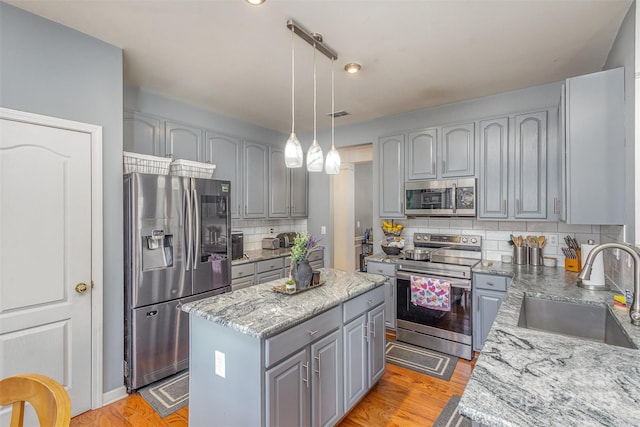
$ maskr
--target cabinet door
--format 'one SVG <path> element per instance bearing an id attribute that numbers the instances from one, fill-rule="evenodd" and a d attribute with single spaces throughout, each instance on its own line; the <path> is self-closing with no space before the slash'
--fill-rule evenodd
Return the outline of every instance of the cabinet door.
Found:
<path id="1" fill-rule="evenodd" d="M 385 348 L 386 342 L 385 330 L 384 305 L 378 306 L 367 313 L 368 327 L 368 387 L 371 387 L 385 373 L 386 352 Z"/>
<path id="2" fill-rule="evenodd" d="M 508 190 L 508 117 L 490 120 L 481 121 L 479 127 L 480 150 L 478 192 L 479 207 L 478 218 L 508 218 L 507 206 Z"/>
<path id="3" fill-rule="evenodd" d="M 475 291 L 476 295 L 475 302 L 477 304 L 474 310 L 473 323 L 473 346 L 475 351 L 481 351 L 487 336 L 496 317 L 501 304 L 505 297 L 505 292 L 499 292 L 479 289 Z"/>
<path id="4" fill-rule="evenodd" d="M 363 314 L 346 325 L 343 329 L 344 355 L 344 408 L 345 412 L 349 411 L 356 402 L 365 394 L 368 389 L 368 378 L 367 357 L 368 345 L 366 335 L 367 314 Z"/>
<path id="5" fill-rule="evenodd" d="M 567 221 L 566 210 L 567 192 L 566 179 L 566 175 L 567 171 L 566 166 L 566 120 L 565 116 L 566 106 L 566 86 L 562 85 L 561 91 L 560 106 L 558 113 L 558 134 L 557 151 L 558 164 L 557 197 L 554 208 L 554 213 L 558 214 L 561 221 Z"/>
<path id="6" fill-rule="evenodd" d="M 407 141 L 405 166 L 407 180 L 430 179 L 437 177 L 436 169 L 437 155 L 437 129 L 433 128 L 431 129 L 426 129 L 409 133 Z"/>
<path id="7" fill-rule="evenodd" d="M 475 172 L 474 170 L 475 156 L 475 123 L 468 123 L 444 127 L 442 129 L 442 142 L 441 177 L 445 178 L 452 177 L 473 176 Z"/>
<path id="8" fill-rule="evenodd" d="M 547 215 L 547 192 L 546 188 L 547 178 L 547 111 L 516 115 L 514 120 L 515 134 L 515 161 L 514 165 L 515 197 L 515 218 L 545 219 Z"/>
<path id="9" fill-rule="evenodd" d="M 242 200 L 241 194 L 242 190 L 241 180 L 242 176 L 241 158 L 241 139 L 222 135 L 210 131 L 206 131 L 205 136 L 205 161 L 216 165 L 214 176 L 215 179 L 227 180 L 231 182 L 230 197 L 229 206 L 231 210 L 231 217 L 237 219 L 241 217 L 241 211 L 240 207 Z"/>
<path id="10" fill-rule="evenodd" d="M 125 112 L 123 126 L 123 146 L 125 151 L 158 156 L 164 157 L 165 153 L 161 140 L 161 120 L 147 115 L 135 112 Z"/>
<path id="11" fill-rule="evenodd" d="M 258 143 L 248 142 L 244 142 L 244 150 L 243 163 L 244 168 L 243 181 L 244 199 L 243 218 L 264 218 L 267 216 L 268 170 L 267 164 L 268 152 L 267 147 Z"/>
<path id="12" fill-rule="evenodd" d="M 283 362 L 266 372 L 266 425 L 271 427 L 292 426 L 304 426 L 309 425 L 310 390 L 309 383 L 311 375 L 306 348 Z"/>
<path id="13" fill-rule="evenodd" d="M 269 212 L 268 216 L 271 218 L 285 218 L 289 216 L 290 204 L 290 181 L 289 168 L 286 167 L 284 159 L 284 150 L 277 148 L 269 147 Z"/>
<path id="14" fill-rule="evenodd" d="M 396 324 L 397 298 L 396 291 L 397 285 L 395 277 L 388 277 L 385 283 L 385 287 L 386 291 L 385 295 L 384 314 L 386 327 L 392 329 L 396 329 Z"/>
<path id="15" fill-rule="evenodd" d="M 404 134 L 385 137 L 379 139 L 379 155 L 380 197 L 380 208 L 379 217 L 392 218 L 404 217 L 404 208 L 403 210 L 404 198 Z"/>
<path id="16" fill-rule="evenodd" d="M 173 159 L 182 159 L 205 162 L 203 144 L 203 133 L 201 129 L 178 123 L 166 121 L 165 124 L 165 151 L 166 155 L 172 155 Z"/>
<path id="17" fill-rule="evenodd" d="M 291 199 L 290 216 L 294 218 L 304 218 L 308 216 L 308 173 L 305 167 L 295 168 L 290 169 L 290 177 Z"/>
<path id="18" fill-rule="evenodd" d="M 333 426 L 340 418 L 342 413 L 342 378 L 341 363 L 342 351 L 340 329 L 315 343 L 311 347 L 312 364 L 313 370 L 311 411 L 312 415 L 312 427 Z"/>

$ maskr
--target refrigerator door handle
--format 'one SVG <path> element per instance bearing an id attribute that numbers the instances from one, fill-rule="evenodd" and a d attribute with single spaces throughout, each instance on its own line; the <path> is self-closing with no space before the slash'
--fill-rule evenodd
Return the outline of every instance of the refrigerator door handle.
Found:
<path id="1" fill-rule="evenodd" d="M 189 271 L 191 267 L 192 247 L 193 244 L 192 239 L 192 227 L 191 196 L 190 189 L 186 189 L 184 195 L 184 237 L 185 243 L 184 245 L 186 253 L 186 271 Z"/>
<path id="2" fill-rule="evenodd" d="M 195 244 L 193 250 L 193 270 L 197 270 L 198 258 L 197 253 L 200 246 L 200 218 L 198 206 L 198 195 L 197 191 L 195 187 L 195 183 L 193 183 L 193 195 L 192 200 L 194 213 L 195 223 L 195 227 L 193 227 L 193 234 L 195 237 Z"/>

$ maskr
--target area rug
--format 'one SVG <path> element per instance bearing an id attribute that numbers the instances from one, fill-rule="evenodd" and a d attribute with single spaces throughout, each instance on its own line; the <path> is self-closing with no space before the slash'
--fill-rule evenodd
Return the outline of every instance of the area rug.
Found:
<path id="1" fill-rule="evenodd" d="M 163 418 L 176 411 L 184 407 L 188 404 L 189 392 L 189 371 L 184 371 L 175 375 L 152 384 L 140 390 L 141 395 L 154 409 L 159 415 Z"/>
<path id="2" fill-rule="evenodd" d="M 426 349 L 395 341 L 388 341 L 386 345 L 386 354 L 387 362 L 391 363 L 429 375 L 441 379 L 449 381 L 457 363 L 458 357 L 447 355 Z"/>
<path id="3" fill-rule="evenodd" d="M 444 409 L 443 409 L 433 425 L 433 427 L 471 427 L 472 424 L 471 420 L 462 416 L 458 412 L 458 405 L 460 397 L 453 395 L 450 399 Z"/>

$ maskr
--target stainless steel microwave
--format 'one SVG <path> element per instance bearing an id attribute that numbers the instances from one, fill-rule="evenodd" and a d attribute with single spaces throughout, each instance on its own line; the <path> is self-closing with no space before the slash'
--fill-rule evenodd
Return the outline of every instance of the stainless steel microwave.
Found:
<path id="1" fill-rule="evenodd" d="M 413 181 L 405 183 L 405 214 L 411 216 L 476 216 L 476 182 L 475 178 L 463 178 L 465 179 L 441 180 Z"/>

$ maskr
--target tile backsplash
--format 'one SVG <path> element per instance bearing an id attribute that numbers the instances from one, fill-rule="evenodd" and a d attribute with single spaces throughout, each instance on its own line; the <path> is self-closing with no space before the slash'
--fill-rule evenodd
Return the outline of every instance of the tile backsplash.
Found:
<path id="1" fill-rule="evenodd" d="M 543 235 L 546 239 L 546 243 L 543 249 L 543 256 L 552 256 L 558 259 L 557 268 L 564 268 L 564 257 L 561 248 L 566 246 L 563 238 L 568 235 L 574 237 L 581 245 L 591 239 L 596 243 L 615 242 L 624 243 L 624 226 L 618 225 L 571 225 L 560 222 L 549 222 L 481 221 L 474 219 L 422 218 L 396 221 L 405 225 L 403 234 L 409 245 L 414 232 L 467 234 L 480 235 L 482 239 L 482 258 L 488 260 L 499 261 L 502 255 L 513 255 L 513 246 L 509 244 L 510 236 Z M 605 275 L 608 281 L 621 288 L 625 286 L 631 289 L 633 284 L 633 258 L 623 251 L 616 251 L 606 250 L 604 254 Z"/>
<path id="2" fill-rule="evenodd" d="M 239 230 L 243 232 L 244 238 L 244 251 L 257 250 L 262 248 L 262 239 L 266 237 L 275 237 L 278 233 L 287 232 L 307 232 L 307 218 L 304 219 L 286 219 L 238 220 L 232 220 L 232 230 Z"/>

